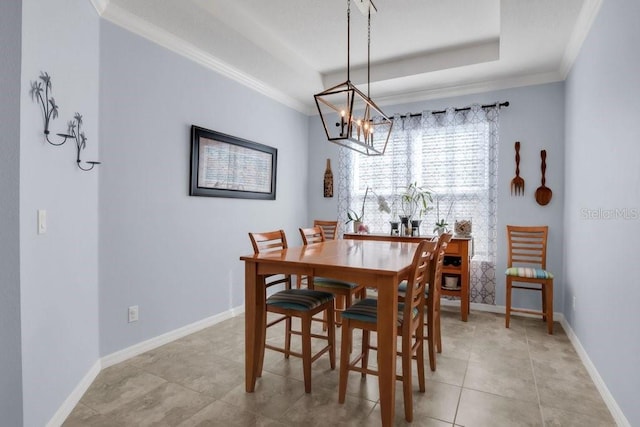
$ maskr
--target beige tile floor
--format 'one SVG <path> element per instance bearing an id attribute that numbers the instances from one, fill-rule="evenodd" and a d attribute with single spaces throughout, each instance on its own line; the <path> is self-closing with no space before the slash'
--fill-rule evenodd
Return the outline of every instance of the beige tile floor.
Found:
<path id="1" fill-rule="evenodd" d="M 377 379 L 372 376 L 362 380 L 358 373 L 352 373 L 349 380 L 346 403 L 340 405 L 337 400 L 338 369 L 331 371 L 326 355 L 313 364 L 312 394 L 304 394 L 301 362 L 294 357 L 286 361 L 280 353 L 267 351 L 263 376 L 258 380 L 254 394 L 244 392 L 244 316 L 239 316 L 173 342 L 102 371 L 65 422 L 64 426 L 317 426 L 380 426 Z M 431 372 L 428 368 L 426 393 L 414 392 L 414 421 L 410 424 L 404 421 L 401 383 L 397 382 L 396 425 L 440 427 L 450 426 L 616 426 L 613 419 L 561 326 L 556 322 L 554 336 L 547 335 L 545 325 L 537 319 L 514 318 L 510 329 L 504 328 L 504 315 L 473 311 L 465 324 L 452 308 L 445 308 L 443 314 L 443 352 L 437 356 L 437 371 Z M 282 330 L 272 330 L 267 337 L 274 341 L 282 340 Z"/>

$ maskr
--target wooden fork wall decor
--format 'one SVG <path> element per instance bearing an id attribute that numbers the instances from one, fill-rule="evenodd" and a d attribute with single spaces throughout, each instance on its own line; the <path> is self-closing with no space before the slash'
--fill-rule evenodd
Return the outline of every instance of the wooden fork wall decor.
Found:
<path id="1" fill-rule="evenodd" d="M 520 148 L 520 142 L 516 140 L 515 145 L 515 155 L 516 171 L 515 169 L 516 176 L 512 179 L 511 184 L 511 195 L 522 196 L 524 195 L 525 185 L 524 179 L 519 176 L 520 171 L 519 170 L 520 156 L 519 152 Z"/>

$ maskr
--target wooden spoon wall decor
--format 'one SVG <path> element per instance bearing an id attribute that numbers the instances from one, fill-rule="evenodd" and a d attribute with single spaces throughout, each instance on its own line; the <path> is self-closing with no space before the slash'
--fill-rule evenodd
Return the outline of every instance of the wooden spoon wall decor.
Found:
<path id="1" fill-rule="evenodd" d="M 548 204 L 552 197 L 552 190 L 545 186 L 546 158 L 546 150 L 541 150 L 541 171 L 542 175 L 541 180 L 541 186 L 536 190 L 535 194 L 535 198 L 538 204 L 543 206 Z"/>

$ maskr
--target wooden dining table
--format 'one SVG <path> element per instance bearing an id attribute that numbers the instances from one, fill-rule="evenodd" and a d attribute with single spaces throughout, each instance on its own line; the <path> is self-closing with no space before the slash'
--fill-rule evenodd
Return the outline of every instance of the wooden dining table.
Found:
<path id="1" fill-rule="evenodd" d="M 378 357 L 380 404 L 382 426 L 393 426 L 395 403 L 397 316 L 398 283 L 408 277 L 417 243 L 400 242 L 344 240 L 332 240 L 305 246 L 291 247 L 278 251 L 243 256 L 239 258 L 245 262 L 245 358 L 246 392 L 254 392 L 257 377 L 261 376 L 259 358 L 261 348 L 265 339 L 265 276 L 273 274 L 294 274 L 333 278 L 346 281 L 364 284 L 368 287 L 377 289 L 378 307 Z"/>

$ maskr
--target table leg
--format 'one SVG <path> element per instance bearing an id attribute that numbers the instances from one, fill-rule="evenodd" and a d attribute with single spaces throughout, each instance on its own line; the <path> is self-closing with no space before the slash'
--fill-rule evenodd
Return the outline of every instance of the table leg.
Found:
<path id="1" fill-rule="evenodd" d="M 261 347 L 264 340 L 264 327 L 263 323 L 264 311 L 264 293 L 259 285 L 261 281 L 257 274 L 257 264 L 252 262 L 245 262 L 245 368 L 246 392 L 253 392 L 255 388 L 256 378 L 258 374 L 259 359 L 261 352 Z"/>
<path id="2" fill-rule="evenodd" d="M 390 283 L 385 283 L 378 287 L 378 323 L 377 327 L 378 339 L 378 356 L 380 404 L 382 424 L 384 426 L 392 426 L 394 423 L 395 401 L 396 365 L 397 313 L 397 284 L 391 280 Z"/>
<path id="3" fill-rule="evenodd" d="M 462 321 L 467 322 L 468 318 L 469 311 L 470 305 L 470 292 L 469 287 L 470 285 L 467 280 L 466 286 L 463 285 L 461 289 L 461 301 L 460 299 L 461 313 Z"/>

